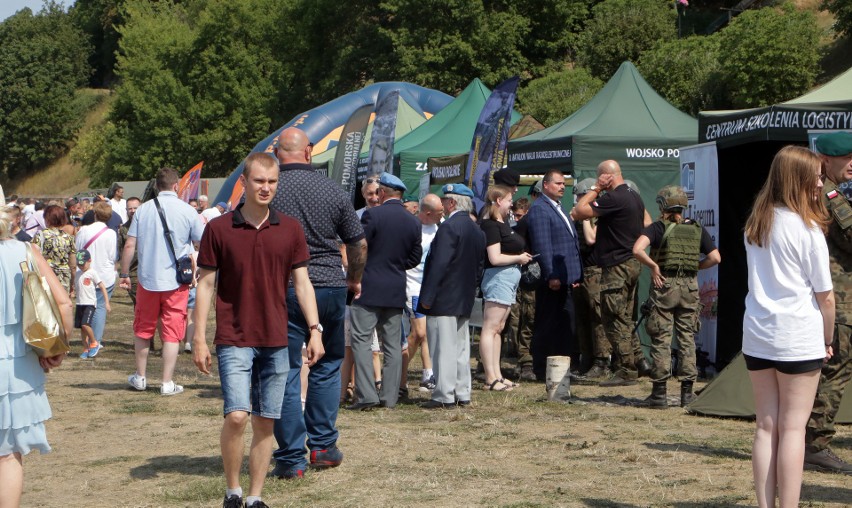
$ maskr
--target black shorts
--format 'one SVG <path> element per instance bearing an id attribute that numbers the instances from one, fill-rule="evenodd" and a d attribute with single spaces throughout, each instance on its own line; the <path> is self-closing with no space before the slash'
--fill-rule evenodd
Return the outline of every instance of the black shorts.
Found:
<path id="1" fill-rule="evenodd" d="M 793 375 L 806 373 L 821 369 L 825 359 L 806 360 L 800 361 L 780 361 L 758 358 L 743 354 L 746 364 L 747 370 L 754 371 L 763 370 L 773 368 L 784 374 Z"/>
<path id="2" fill-rule="evenodd" d="M 77 305 L 76 307 L 75 320 L 74 327 L 80 329 L 83 325 L 91 327 L 93 318 L 93 315 L 95 311 L 95 305 Z"/>

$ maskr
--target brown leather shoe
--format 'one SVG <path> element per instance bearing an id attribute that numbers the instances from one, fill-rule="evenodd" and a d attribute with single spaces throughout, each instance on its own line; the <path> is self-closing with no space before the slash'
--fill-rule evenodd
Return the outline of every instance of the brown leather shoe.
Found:
<path id="1" fill-rule="evenodd" d="M 845 474 L 852 474 L 852 464 L 846 462 L 836 455 L 829 449 L 827 448 L 818 452 L 811 452 L 806 450 L 804 458 L 805 465 L 828 471 Z"/>

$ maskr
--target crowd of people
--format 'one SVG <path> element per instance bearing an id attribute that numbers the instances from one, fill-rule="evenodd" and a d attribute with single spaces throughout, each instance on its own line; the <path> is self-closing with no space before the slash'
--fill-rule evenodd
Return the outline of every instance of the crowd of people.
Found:
<path id="1" fill-rule="evenodd" d="M 695 338 L 700 312 L 697 273 L 722 261 L 712 238 L 701 225 L 684 216 L 688 200 L 682 188 L 668 185 L 657 193 L 658 219 L 652 219 L 635 188 L 615 160 L 601 161 L 595 178 L 574 183 L 574 208 L 564 208 L 566 179 L 560 170 L 548 170 L 525 198 L 513 201 L 521 176 L 508 169 L 498 170 L 480 208 L 472 190 L 458 182 L 416 201 L 404 199 L 406 184 L 389 172 L 365 178 L 361 188 L 366 207 L 356 211 L 348 194 L 310 166 L 312 146 L 301 129 L 282 130 L 272 154 L 250 154 L 241 176 L 245 200 L 231 211 L 223 202 L 211 208 L 205 195 L 193 206 L 177 198 L 178 173 L 165 167 L 156 174 L 157 197 L 144 203 L 118 189 L 109 199 L 97 196 L 89 209 L 76 199 L 42 206 L 12 197 L 0 214 L 4 336 L 0 344 L 0 376 L 25 371 L 30 392 L 15 404 L 15 425 L 0 427 L 0 479 L 20 495 L 22 456 L 32 449 L 49 450 L 42 423 L 49 417 L 42 370 L 59 365 L 63 357 L 37 358 L 23 343 L 20 325 L 20 287 L 13 275 L 28 241 L 59 305 L 65 329 L 81 328 L 82 359 L 95 358 L 104 347 L 103 329 L 116 283 L 132 295 L 135 371 L 127 379 L 132 390 L 148 390 L 147 362 L 157 329 L 162 343 L 161 396 L 179 395 L 185 390 L 173 378 L 181 341 L 200 371 L 209 375 L 213 358 L 207 339 L 207 317 L 215 299 L 216 326 L 213 343 L 224 400 L 221 446 L 226 482 L 224 507 L 263 507 L 262 490 L 271 460 L 275 479 L 302 478 L 308 469 L 335 467 L 343 462 L 336 422 L 339 408 L 361 411 L 408 402 L 408 363 L 421 352 L 420 390 L 431 394 L 419 407 L 431 410 L 463 408 L 474 401 L 470 325 L 475 304 L 483 307 L 478 353 L 483 391 L 512 391 L 519 383 L 545 380 L 548 356 L 570 356 L 574 380 L 614 388 L 635 384 L 641 375 L 653 382 L 647 408 L 669 408 L 667 385 L 672 378 L 680 380 L 679 406 L 691 404 L 697 375 Z M 850 373 L 847 291 L 832 291 L 849 284 L 852 207 L 838 188 L 852 179 L 852 133 L 820 136 L 817 155 L 804 148 L 788 147 L 778 153 L 745 227 L 745 241 L 749 267 L 743 347 L 755 397 L 757 422 L 752 463 L 759 506 L 798 502 L 803 462 L 849 474 L 850 466 L 830 451 L 834 417 Z M 635 324 L 641 266 L 649 269 L 651 284 L 646 308 L 650 358 L 642 351 Z M 244 453 L 243 435 L 250 421 L 253 433 L 249 454 L 249 487 L 245 496 L 238 480 Z M 518 368 L 503 372 L 506 350 L 516 356 Z M 71 319 L 72 298 L 76 298 L 76 320 Z"/>

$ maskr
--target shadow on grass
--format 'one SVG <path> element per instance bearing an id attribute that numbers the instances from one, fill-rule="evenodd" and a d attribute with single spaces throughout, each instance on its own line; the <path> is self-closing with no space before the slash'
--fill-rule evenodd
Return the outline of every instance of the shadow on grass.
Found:
<path id="1" fill-rule="evenodd" d="M 592 404 L 604 404 L 635 407 L 647 407 L 648 405 L 644 398 L 628 397 L 620 395 L 609 396 L 608 394 L 604 396 L 583 398 L 585 397 L 573 397 L 580 401 Z"/>
<path id="2" fill-rule="evenodd" d="M 834 486 L 826 486 L 803 483 L 800 499 L 809 503 L 817 502 L 822 503 L 835 503 L 848 506 L 852 497 L 852 489 Z M 825 473 L 828 474 L 835 474 L 833 473 Z"/>
<path id="3" fill-rule="evenodd" d="M 610 499 L 599 499 L 583 498 L 582 501 L 586 506 L 594 508 L 637 508 L 641 505 L 636 505 L 628 503 L 622 503 L 614 501 Z"/>
<path id="4" fill-rule="evenodd" d="M 108 391 L 129 391 L 136 392 L 126 382 L 122 383 L 109 383 L 103 382 L 101 383 L 80 383 L 68 385 L 72 388 L 83 389 L 89 390 L 94 389 Z"/>
<path id="5" fill-rule="evenodd" d="M 660 451 L 671 452 L 684 452 L 715 457 L 719 457 L 750 461 L 752 454 L 726 448 L 703 446 L 685 443 L 651 443 L 645 442 L 644 445 L 649 448 Z"/>
<path id="6" fill-rule="evenodd" d="M 723 496 L 697 502 L 675 502 L 670 505 L 673 508 L 716 508 L 722 506 L 729 506 L 736 505 L 738 501 L 744 501 L 748 499 L 744 497 L 737 497 Z"/>
<path id="7" fill-rule="evenodd" d="M 146 464 L 132 468 L 129 473 L 132 478 L 141 480 L 157 478 L 160 474 L 175 473 L 205 476 L 223 476 L 223 469 L 221 456 L 199 457 L 192 457 L 184 455 L 149 457 Z"/>

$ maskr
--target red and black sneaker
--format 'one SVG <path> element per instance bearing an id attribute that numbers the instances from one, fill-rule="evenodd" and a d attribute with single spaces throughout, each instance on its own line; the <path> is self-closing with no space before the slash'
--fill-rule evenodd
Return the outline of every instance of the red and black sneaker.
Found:
<path id="1" fill-rule="evenodd" d="M 312 450 L 310 456 L 310 464 L 312 468 L 318 469 L 335 467 L 341 465 L 343 458 L 343 453 L 335 445 L 333 447 L 321 450 Z"/>

